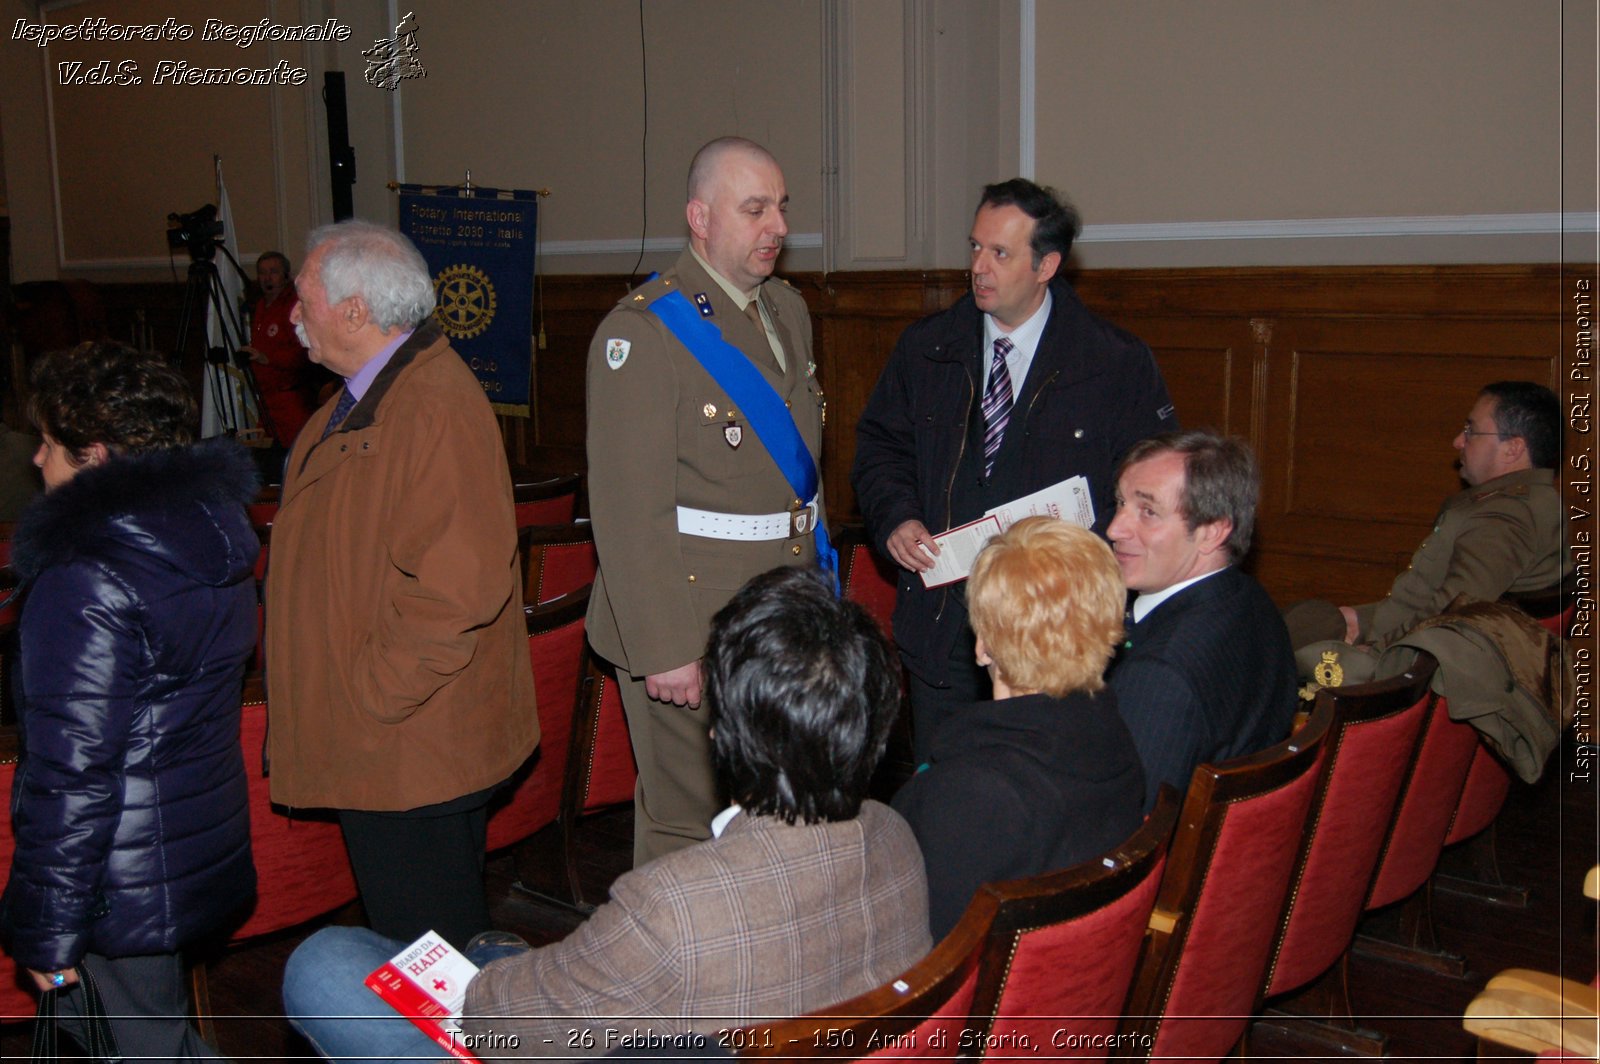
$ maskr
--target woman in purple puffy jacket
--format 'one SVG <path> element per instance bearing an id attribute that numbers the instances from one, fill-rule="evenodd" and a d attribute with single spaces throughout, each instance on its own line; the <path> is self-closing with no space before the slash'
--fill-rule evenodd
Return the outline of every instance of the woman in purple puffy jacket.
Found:
<path id="1" fill-rule="evenodd" d="M 47 486 L 16 528 L 13 563 L 26 594 L 20 622 L 19 717 L 22 752 L 10 802 L 17 849 L 0 907 L 7 950 L 43 992 L 59 994 L 58 1011 L 71 1031 L 81 1013 L 80 971 L 88 971 L 100 990 L 123 1056 L 185 1059 L 215 1056 L 189 1024 L 180 949 L 221 925 L 254 894 L 246 784 L 239 734 L 241 679 L 255 640 L 256 613 L 252 569 L 259 547 L 243 507 L 257 491 L 253 462 L 233 441 L 194 442 L 195 403 L 181 375 L 158 356 L 107 342 L 48 355 L 35 369 L 30 413 L 44 440 L 35 458 Z"/>

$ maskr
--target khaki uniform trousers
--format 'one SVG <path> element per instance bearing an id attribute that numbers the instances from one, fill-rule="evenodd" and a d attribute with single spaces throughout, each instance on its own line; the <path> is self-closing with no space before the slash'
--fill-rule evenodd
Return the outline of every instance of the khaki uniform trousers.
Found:
<path id="1" fill-rule="evenodd" d="M 635 797 L 635 867 L 711 837 L 710 821 L 727 805 L 718 795 L 711 766 L 710 715 L 706 705 L 693 709 L 653 699 L 647 695 L 644 680 L 631 678 L 625 670 L 618 670 L 618 684 L 638 769 Z"/>

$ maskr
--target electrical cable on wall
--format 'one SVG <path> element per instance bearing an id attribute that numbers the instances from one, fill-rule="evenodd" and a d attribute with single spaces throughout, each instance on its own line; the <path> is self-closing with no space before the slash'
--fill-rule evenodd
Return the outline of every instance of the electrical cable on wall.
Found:
<path id="1" fill-rule="evenodd" d="M 630 287 L 632 278 L 637 275 L 642 262 L 647 236 L 648 210 L 648 85 L 647 52 L 645 44 L 645 29 L 644 0 L 638 0 L 639 32 L 641 51 L 641 92 L 643 133 L 641 139 L 641 225 L 639 255 L 628 276 Z"/>

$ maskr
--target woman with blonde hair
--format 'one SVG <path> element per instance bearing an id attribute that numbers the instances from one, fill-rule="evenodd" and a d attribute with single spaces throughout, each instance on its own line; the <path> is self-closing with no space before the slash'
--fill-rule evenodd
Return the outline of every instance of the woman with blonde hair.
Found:
<path id="1" fill-rule="evenodd" d="M 1126 593 L 1117 562 L 1106 543 L 1088 530 L 1051 517 L 1026 518 L 989 542 L 975 562 L 967 587 L 968 610 L 976 638 L 976 661 L 992 675 L 994 700 L 972 704 L 949 717 L 930 740 L 929 757 L 892 803 L 911 825 L 923 850 L 930 892 L 930 928 L 936 940 L 952 929 L 980 884 L 1048 872 L 1094 856 L 1126 838 L 1142 820 L 1143 773 L 1136 749 L 1102 676 L 1122 632 Z"/>

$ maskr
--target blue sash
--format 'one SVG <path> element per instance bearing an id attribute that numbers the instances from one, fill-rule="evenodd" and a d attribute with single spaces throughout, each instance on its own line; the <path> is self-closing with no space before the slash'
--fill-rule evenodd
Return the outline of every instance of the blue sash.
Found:
<path id="1" fill-rule="evenodd" d="M 649 307 L 744 413 L 749 424 L 790 485 L 796 498 L 808 503 L 817 493 L 818 475 L 816 465 L 784 401 L 743 353 L 723 339 L 720 328 L 702 317 L 680 290 L 674 289 L 653 300 Z M 836 594 L 840 594 L 837 555 L 831 544 L 819 509 L 814 522 L 814 542 L 819 564 L 831 576 Z"/>

